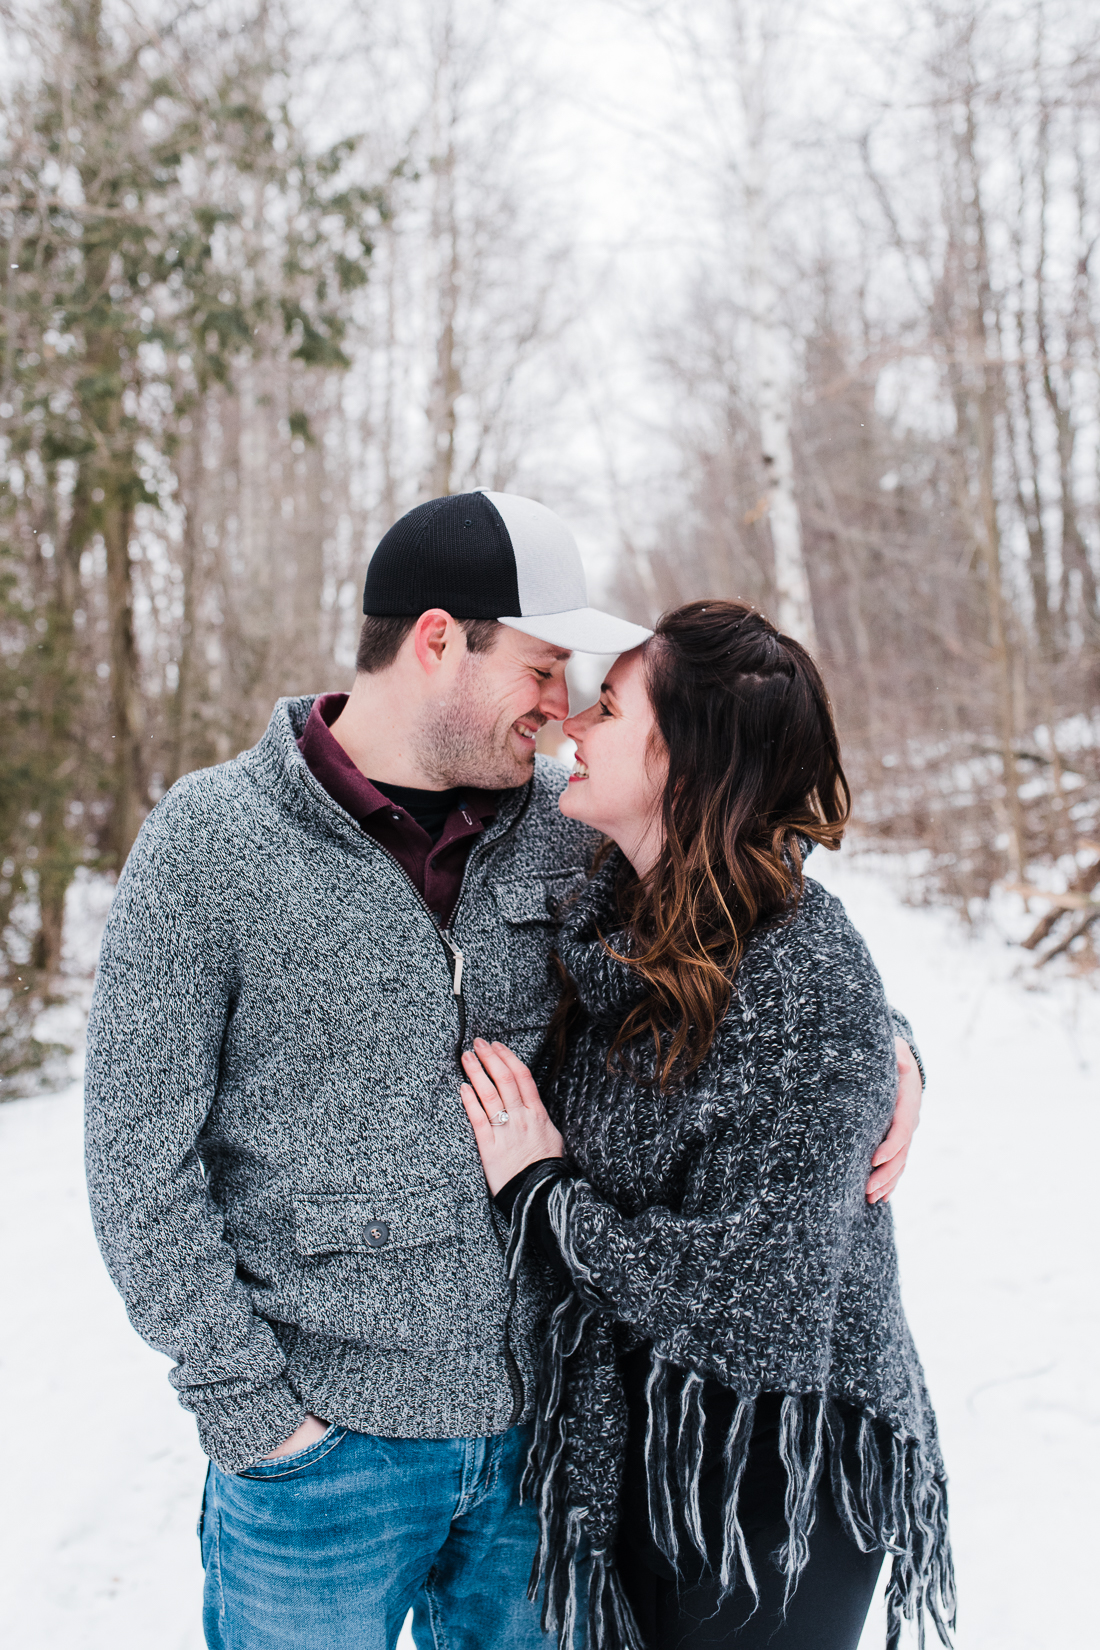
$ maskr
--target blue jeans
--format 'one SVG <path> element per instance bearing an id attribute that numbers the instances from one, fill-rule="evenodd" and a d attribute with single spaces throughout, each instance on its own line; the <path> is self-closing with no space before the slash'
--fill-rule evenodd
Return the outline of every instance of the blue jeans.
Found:
<path id="1" fill-rule="evenodd" d="M 418 1650 L 549 1650 L 536 1606 L 525 1594 L 538 1537 L 534 1506 L 519 1504 L 518 1488 L 531 1432 L 523 1425 L 498 1436 L 447 1440 L 389 1440 L 333 1427 L 308 1449 L 230 1474 L 210 1465 L 200 1527 L 205 1572 L 204 1629 L 209 1650 L 393 1650 L 410 1606 Z"/>

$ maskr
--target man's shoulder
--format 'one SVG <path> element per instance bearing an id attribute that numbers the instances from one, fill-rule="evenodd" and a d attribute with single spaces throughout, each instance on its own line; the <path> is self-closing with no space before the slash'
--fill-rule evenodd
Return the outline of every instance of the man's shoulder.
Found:
<path id="1" fill-rule="evenodd" d="M 537 753 L 535 760 L 532 801 L 538 798 L 544 806 L 551 806 L 558 813 L 558 800 L 567 783 L 569 770 L 562 761 Z"/>
<path id="2" fill-rule="evenodd" d="M 256 793 L 242 755 L 214 766 L 196 769 L 180 777 L 159 801 L 149 817 L 149 822 L 155 821 L 164 829 L 178 828 L 185 824 L 220 826 Z"/>
<path id="3" fill-rule="evenodd" d="M 248 766 L 249 751 L 230 760 L 211 767 L 194 770 L 178 779 L 158 802 L 143 823 L 133 851 L 136 856 L 149 855 L 183 860 L 196 853 L 205 858 L 215 849 L 219 855 L 232 854 L 234 844 L 259 832 L 266 837 L 262 815 L 268 811 L 265 799 Z"/>
<path id="4" fill-rule="evenodd" d="M 220 831 L 234 823 L 247 831 L 249 822 L 255 821 L 265 836 L 287 790 L 286 779 L 289 769 L 304 766 L 296 744 L 317 694 L 278 700 L 268 725 L 255 744 L 219 764 L 192 770 L 176 781 L 160 800 L 145 823 L 154 830 L 186 835 L 209 829 Z"/>
<path id="5" fill-rule="evenodd" d="M 537 755 L 529 800 L 519 822 L 517 847 L 525 853 L 533 853 L 540 863 L 554 868 L 567 869 L 578 867 L 588 868 L 601 839 L 591 828 L 565 816 L 559 808 L 559 798 L 566 785 L 569 771 L 563 764 L 551 758 Z"/>

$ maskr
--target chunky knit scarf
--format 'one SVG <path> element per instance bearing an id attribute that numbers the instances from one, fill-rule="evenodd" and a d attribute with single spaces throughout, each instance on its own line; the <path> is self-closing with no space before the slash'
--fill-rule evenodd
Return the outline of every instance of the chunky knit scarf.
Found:
<path id="1" fill-rule="evenodd" d="M 794 919 L 753 934 L 738 972 L 732 1005 L 704 1064 L 687 1083 L 663 1096 L 652 1082 L 653 1051 L 640 1040 L 626 1050 L 626 1069 L 607 1070 L 610 1043 L 639 987 L 636 976 L 606 953 L 601 933 L 621 952 L 613 893 L 623 862 L 614 855 L 564 918 L 559 951 L 577 988 L 584 1018 L 545 1100 L 563 1133 L 573 1173 L 550 1189 L 548 1214 L 574 1283 L 550 1319 L 534 1439 L 523 1490 L 537 1499 L 542 1533 L 530 1593 L 543 1592 L 543 1625 L 572 1650 L 586 1572 L 588 1644 L 600 1650 L 634 1650 L 641 1642 L 613 1565 L 627 1411 L 617 1365 L 622 1348 L 651 1342 L 646 1451 L 651 1524 L 658 1546 L 677 1563 L 676 1502 L 693 1543 L 706 1558 L 698 1498 L 704 1446 L 703 1380 L 713 1377 L 739 1396 L 725 1446 L 724 1537 L 718 1568 L 723 1589 L 731 1592 L 741 1576 L 756 1590 L 737 1507 L 758 1394 L 783 1393 L 780 1448 L 787 1475 L 787 1542 L 779 1555 L 789 1598 L 808 1559 L 819 1482 L 827 1469 L 838 1514 L 857 1545 L 889 1553 L 888 1646 L 897 1645 L 902 1619 L 916 1620 L 922 1646 L 926 1612 L 946 1645 L 955 1614 L 945 1477 L 923 1374 L 901 1306 L 890 1209 L 864 1201 L 869 1162 L 890 1121 L 896 1090 L 895 1029 L 874 964 L 838 901 L 809 879 Z M 512 1216 L 511 1265 L 520 1266 L 531 1199 L 547 1193 L 536 1175 L 526 1184 Z M 669 1416 L 669 1370 L 684 1371 L 678 1415 Z"/>

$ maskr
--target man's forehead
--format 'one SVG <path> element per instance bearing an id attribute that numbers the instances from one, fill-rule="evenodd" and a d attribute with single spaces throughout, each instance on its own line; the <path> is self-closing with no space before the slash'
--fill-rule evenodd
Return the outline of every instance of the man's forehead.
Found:
<path id="1" fill-rule="evenodd" d="M 521 651 L 524 657 L 541 664 L 547 664 L 557 662 L 567 662 L 571 657 L 571 651 L 546 642 L 522 632 L 515 632 L 521 644 Z"/>

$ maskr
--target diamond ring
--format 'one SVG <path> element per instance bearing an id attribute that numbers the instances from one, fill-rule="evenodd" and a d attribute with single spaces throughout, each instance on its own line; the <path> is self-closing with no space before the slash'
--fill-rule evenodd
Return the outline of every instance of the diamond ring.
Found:
<path id="1" fill-rule="evenodd" d="M 498 1125 L 504 1125 L 510 1123 L 510 1118 L 508 1112 L 503 1110 L 493 1115 L 492 1121 Z"/>

